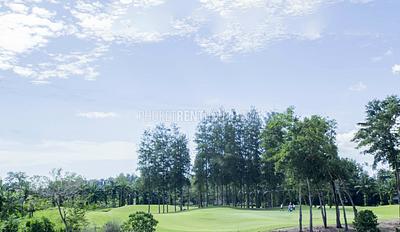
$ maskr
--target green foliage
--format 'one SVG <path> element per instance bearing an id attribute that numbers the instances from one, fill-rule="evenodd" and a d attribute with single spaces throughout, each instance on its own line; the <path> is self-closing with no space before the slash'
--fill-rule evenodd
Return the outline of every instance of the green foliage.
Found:
<path id="1" fill-rule="evenodd" d="M 356 231 L 363 232 L 377 232 L 380 230 L 376 227 L 378 226 L 377 217 L 371 210 L 361 210 L 357 215 L 353 223 L 356 230 Z"/>
<path id="2" fill-rule="evenodd" d="M 18 232 L 19 222 L 19 221 L 16 217 L 12 216 L 7 219 L 7 220 L 0 222 L 0 232 Z"/>
<path id="3" fill-rule="evenodd" d="M 335 122 L 315 115 L 296 122 L 288 134 L 292 137 L 283 145 L 277 165 L 279 168 L 288 172 L 299 180 L 309 179 L 315 182 L 327 181 L 330 168 L 329 165 L 332 161 L 338 160 L 337 148 L 335 144 Z"/>
<path id="4" fill-rule="evenodd" d="M 32 219 L 26 222 L 24 230 L 24 232 L 55 232 L 54 225 L 48 218 L 44 217 L 43 217 L 39 219 Z"/>
<path id="5" fill-rule="evenodd" d="M 365 153 L 374 155 L 375 161 L 375 165 L 380 162 L 388 162 L 393 168 L 398 167 L 400 161 L 399 156 L 400 150 L 397 148 L 400 142 L 400 130 L 396 129 L 396 118 L 400 116 L 400 98 L 396 96 L 390 96 L 383 100 L 374 100 L 368 103 L 366 107 L 366 115 L 365 122 L 359 123 L 360 128 L 357 132 L 353 140 L 357 142 L 359 147 L 365 148 Z"/>
<path id="6" fill-rule="evenodd" d="M 190 158 L 188 146 L 188 141 L 186 135 L 182 134 L 176 126 L 169 128 L 162 124 L 156 126 L 153 130 L 146 130 L 143 135 L 139 147 L 139 160 L 138 164 L 141 175 L 143 186 L 142 190 L 146 195 L 147 201 L 151 199 L 150 195 L 156 192 L 160 195 L 165 195 L 166 192 L 173 192 L 177 190 L 182 191 L 183 187 L 189 184 L 188 178 L 190 169 Z"/>
<path id="7" fill-rule="evenodd" d="M 70 208 L 67 208 L 66 211 L 66 221 L 68 226 L 71 231 L 80 231 L 85 228 L 88 224 L 88 222 L 85 216 L 86 212 L 82 204 L 77 204 Z"/>
<path id="8" fill-rule="evenodd" d="M 121 231 L 121 227 L 119 223 L 112 221 L 108 222 L 103 226 L 103 231 L 106 232 L 119 232 Z"/>
<path id="9" fill-rule="evenodd" d="M 154 219 L 153 215 L 149 213 L 140 212 L 136 212 L 136 213 L 129 215 L 129 219 L 123 224 L 122 229 L 123 232 L 154 232 L 158 223 L 158 221 Z"/>

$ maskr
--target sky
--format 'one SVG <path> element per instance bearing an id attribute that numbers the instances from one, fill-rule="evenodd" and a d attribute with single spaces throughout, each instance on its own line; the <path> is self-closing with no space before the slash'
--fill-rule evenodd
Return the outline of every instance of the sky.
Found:
<path id="1" fill-rule="evenodd" d="M 144 130 L 160 123 L 176 123 L 190 139 L 191 155 L 195 155 L 193 137 L 198 122 L 204 114 L 223 108 L 228 110 L 234 108 L 243 112 L 255 106 L 262 115 L 272 111 L 281 111 L 290 106 L 294 106 L 299 116 L 318 114 L 338 121 L 337 140 L 340 156 L 354 159 L 360 163 L 371 163 L 373 157 L 360 154 L 351 140 L 359 122 L 363 121 L 365 106 L 370 100 L 400 93 L 400 0 L 390 0 L 117 0 L 99 1 L 23 0 L 0 0 L 0 177 L 11 171 L 23 171 L 31 175 L 47 175 L 52 168 L 61 168 L 79 173 L 89 178 L 99 178 L 137 172 L 137 145 Z"/>

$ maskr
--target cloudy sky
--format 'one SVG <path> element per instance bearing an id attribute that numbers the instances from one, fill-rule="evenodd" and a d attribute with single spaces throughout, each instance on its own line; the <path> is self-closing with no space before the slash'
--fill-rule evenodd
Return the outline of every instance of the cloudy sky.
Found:
<path id="1" fill-rule="evenodd" d="M 243 112 L 254 105 L 263 113 L 273 110 L 282 110 L 293 104 L 300 115 L 320 114 L 338 120 L 338 142 L 341 156 L 351 157 L 362 163 L 371 161 L 371 157 L 359 155 L 350 141 L 358 123 L 363 120 L 364 105 L 370 100 L 400 93 L 400 1 L 394 0 L 112 0 L 105 1 L 79 0 L 70 1 L 52 0 L 0 0 L 0 176 L 11 170 L 25 171 L 30 174 L 47 174 L 54 166 L 81 173 L 88 177 L 105 177 L 123 172 L 136 172 L 136 146 L 144 129 L 160 122 L 175 121 L 192 140 L 197 121 L 203 113 L 223 107 L 228 109 L 233 107 Z"/>

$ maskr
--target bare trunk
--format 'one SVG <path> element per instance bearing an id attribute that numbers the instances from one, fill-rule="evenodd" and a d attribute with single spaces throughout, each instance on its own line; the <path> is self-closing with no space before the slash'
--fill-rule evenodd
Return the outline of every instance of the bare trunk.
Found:
<path id="1" fill-rule="evenodd" d="M 275 207 L 274 206 L 274 201 L 273 203 L 274 200 L 273 195 L 273 191 L 271 191 L 271 208 Z"/>
<path id="2" fill-rule="evenodd" d="M 398 206 L 399 210 L 398 215 L 400 221 L 400 170 L 399 170 L 400 168 L 397 162 L 395 164 L 395 173 L 396 179 L 397 193 L 397 197 L 399 208 Z"/>
<path id="3" fill-rule="evenodd" d="M 151 202 L 151 195 L 149 192 L 148 201 L 148 213 L 150 213 L 151 209 L 150 207 L 152 206 L 150 206 Z"/>
<path id="4" fill-rule="evenodd" d="M 302 202 L 301 197 L 302 199 L 301 192 L 301 183 L 299 183 L 299 230 L 300 232 L 304 231 L 302 229 Z"/>
<path id="5" fill-rule="evenodd" d="M 246 207 L 249 208 L 250 208 L 250 193 L 248 184 L 246 184 Z"/>
<path id="6" fill-rule="evenodd" d="M 160 196 L 157 196 L 158 200 L 158 212 L 160 215 L 161 211 L 160 200 Z"/>
<path id="7" fill-rule="evenodd" d="M 333 193 L 335 206 L 336 216 L 336 228 L 342 228 L 340 220 L 340 214 L 339 205 L 337 197 L 335 184 L 333 180 L 331 180 L 331 185 Z"/>
<path id="8" fill-rule="evenodd" d="M 311 190 L 309 180 L 307 177 L 307 184 L 308 192 L 309 208 L 310 219 L 309 224 L 309 232 L 313 232 L 313 222 L 312 215 L 313 217 L 312 210 L 312 201 Z"/>
<path id="9" fill-rule="evenodd" d="M 180 211 L 184 210 L 183 209 L 183 199 L 184 201 L 183 196 L 183 190 L 181 187 L 180 192 Z"/>
<path id="10" fill-rule="evenodd" d="M 165 195 L 163 192 L 162 197 L 162 209 L 164 215 L 165 212 Z"/>
<path id="11" fill-rule="evenodd" d="M 187 206 L 187 210 L 191 209 L 190 208 L 190 186 L 188 186 L 188 195 Z"/>
<path id="12" fill-rule="evenodd" d="M 64 215 L 61 209 L 61 207 L 59 203 L 57 203 L 57 206 L 59 214 L 63 223 L 65 227 L 65 231 L 68 232 L 70 231 L 68 225 L 66 221 L 65 214 Z"/>
<path id="13" fill-rule="evenodd" d="M 339 197 L 343 212 L 344 219 L 345 225 L 345 231 L 348 231 L 348 225 L 347 221 L 346 212 L 343 200 L 341 195 L 339 183 L 337 186 L 337 192 Z"/>
<path id="14" fill-rule="evenodd" d="M 327 222 L 326 213 L 324 209 L 324 207 L 325 203 L 323 201 L 321 192 L 318 193 L 318 194 L 320 206 L 321 213 L 322 219 L 324 226 L 324 228 L 327 228 Z"/>
<path id="15" fill-rule="evenodd" d="M 177 208 L 176 201 L 176 187 L 174 190 L 174 212 L 178 211 L 177 210 L 177 209 L 176 206 Z M 200 203 L 202 200 L 201 195 L 201 191 L 200 194 Z M 201 207 L 201 202 L 200 205 Z"/>
<path id="16" fill-rule="evenodd" d="M 349 199 L 352 205 L 354 216 L 355 219 L 357 215 L 357 209 L 352 198 L 350 194 L 345 187 L 344 189 L 343 189 L 345 193 Z"/>

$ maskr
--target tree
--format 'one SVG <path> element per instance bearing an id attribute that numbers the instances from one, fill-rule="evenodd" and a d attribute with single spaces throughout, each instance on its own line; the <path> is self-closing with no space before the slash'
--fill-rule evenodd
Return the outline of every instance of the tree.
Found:
<path id="1" fill-rule="evenodd" d="M 176 201 L 176 191 L 179 190 L 181 202 L 181 209 L 182 211 L 183 197 L 183 187 L 187 185 L 190 168 L 190 157 L 187 138 L 184 134 L 180 133 L 178 128 L 172 125 L 172 129 L 160 124 L 152 130 L 146 130 L 143 135 L 139 148 L 139 169 L 144 186 L 147 190 L 147 195 L 149 199 L 147 201 L 149 205 L 148 212 L 150 212 L 150 204 L 152 200 L 153 193 L 156 193 L 159 207 L 159 214 L 161 211 L 161 203 L 164 214 L 166 199 L 170 202 L 171 191 L 174 192 L 175 203 Z M 167 212 L 168 210 L 168 203 L 167 205 Z"/>
<path id="2" fill-rule="evenodd" d="M 124 223 L 122 227 L 122 231 L 127 232 L 155 232 L 158 221 L 154 219 L 153 215 L 149 213 L 140 212 L 136 212 L 136 213 L 129 215 L 129 220 Z"/>
<path id="3" fill-rule="evenodd" d="M 7 188 L 8 193 L 12 195 L 14 199 L 16 206 L 15 210 L 17 210 L 20 215 L 23 216 L 25 215 L 24 207 L 29 195 L 30 191 L 30 185 L 27 174 L 26 173 L 20 172 L 9 172 L 6 177 L 5 180 L 6 190 Z"/>
<path id="4" fill-rule="evenodd" d="M 267 189 L 271 190 L 271 207 L 274 200 L 272 198 L 273 190 L 278 190 L 278 187 L 283 184 L 284 178 L 284 170 L 280 170 L 276 168 L 276 163 L 279 158 L 279 155 L 282 149 L 284 144 L 288 142 L 290 139 L 289 131 L 290 132 L 293 126 L 295 121 L 297 120 L 294 114 L 294 108 L 288 108 L 285 112 L 281 113 L 275 113 L 277 112 L 270 113 L 266 119 L 265 125 L 261 135 L 261 148 L 262 146 L 261 167 L 262 183 Z"/>
<path id="5" fill-rule="evenodd" d="M 284 146 L 280 154 L 280 158 L 278 162 L 281 168 L 285 168 L 291 175 L 296 178 L 300 185 L 305 181 L 308 191 L 308 200 L 310 212 L 310 221 L 309 230 L 313 232 L 312 209 L 312 196 L 311 185 L 320 182 L 322 177 L 326 179 L 329 161 L 337 157 L 337 148 L 335 142 L 335 122 L 318 116 L 312 116 L 309 118 L 305 118 L 296 122 L 291 132 L 290 133 L 292 137 Z"/>
<path id="6" fill-rule="evenodd" d="M 172 129 L 171 148 L 171 167 L 170 171 L 169 178 L 170 185 L 175 193 L 173 194 L 176 199 L 176 190 L 179 190 L 181 200 L 180 209 L 182 212 L 183 198 L 183 190 L 184 186 L 188 185 L 189 181 L 188 177 L 190 172 L 190 157 L 188 145 L 188 141 L 186 135 L 180 133 L 178 128 L 174 125 Z M 176 200 L 174 200 L 175 206 L 176 204 Z M 176 206 L 175 209 L 176 212 Z"/>
<path id="7" fill-rule="evenodd" d="M 376 180 L 377 178 L 377 187 L 379 194 L 380 201 L 380 205 L 391 204 L 392 205 L 395 186 L 395 173 L 389 170 L 381 169 L 379 171 L 378 169 Z"/>
<path id="8" fill-rule="evenodd" d="M 400 98 L 397 96 L 390 96 L 383 100 L 373 100 L 366 105 L 366 116 L 365 121 L 358 124 L 360 127 L 352 140 L 358 143 L 358 148 L 364 148 L 364 153 L 374 155 L 374 166 L 376 166 L 379 162 L 388 163 L 395 173 L 397 196 L 400 197 L 400 130 L 398 127 L 398 119 L 400 116 Z M 399 215 L 400 213 L 400 207 L 399 209 Z"/>
<path id="9" fill-rule="evenodd" d="M 86 226 L 87 222 L 85 218 L 85 211 L 81 197 L 82 188 L 84 181 L 82 177 L 75 174 L 76 173 L 63 172 L 62 169 L 54 169 L 51 173 L 52 178 L 49 179 L 47 195 L 51 197 L 52 202 L 56 205 L 60 217 L 65 227 L 65 231 L 68 232 L 76 231 Z"/>
<path id="10" fill-rule="evenodd" d="M 260 159 L 261 151 L 260 147 L 261 143 L 261 137 L 262 121 L 258 113 L 255 109 L 251 109 L 244 117 L 244 136 L 243 146 L 244 178 L 247 188 L 246 190 L 247 194 L 247 204 L 250 202 L 249 196 L 250 190 L 257 191 L 257 186 L 260 181 Z"/>

